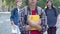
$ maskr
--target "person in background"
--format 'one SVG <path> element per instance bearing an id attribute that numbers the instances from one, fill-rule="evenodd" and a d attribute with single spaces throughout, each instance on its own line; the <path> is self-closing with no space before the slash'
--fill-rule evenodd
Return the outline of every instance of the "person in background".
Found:
<path id="1" fill-rule="evenodd" d="M 58 14 L 58 10 L 53 6 L 53 2 L 50 0 L 48 0 L 47 3 L 47 8 L 45 8 L 45 12 L 47 17 L 47 22 L 48 28 L 47 33 L 50 34 L 56 34 L 56 30 L 57 28 L 56 27 Z"/>
<path id="2" fill-rule="evenodd" d="M 11 11 L 11 16 L 10 17 L 12 29 L 12 34 L 18 34 L 16 33 L 21 34 L 21 32 L 19 30 L 18 23 L 19 23 L 18 19 L 19 21 L 18 17 L 19 19 L 18 15 L 20 11 L 20 8 L 22 4 L 22 0 L 16 0 L 16 8 L 13 8 Z"/>
<path id="3" fill-rule="evenodd" d="M 42 33 L 40 32 L 45 30 L 45 26 L 47 26 L 47 20 L 46 15 L 43 9 L 40 7 L 36 5 L 37 1 L 38 0 L 26 0 L 27 4 L 27 6 L 26 6 L 21 10 L 23 13 L 22 17 L 23 17 L 22 23 L 24 24 L 20 26 L 20 31 L 21 29 L 22 34 L 40 34 Z M 33 22 L 35 21 L 29 19 L 28 16 L 31 15 L 39 15 L 40 16 L 38 21 L 37 19 L 37 22 Z M 31 30 L 31 27 L 33 27 L 37 28 L 37 30 L 33 30 L 35 29 Z"/>

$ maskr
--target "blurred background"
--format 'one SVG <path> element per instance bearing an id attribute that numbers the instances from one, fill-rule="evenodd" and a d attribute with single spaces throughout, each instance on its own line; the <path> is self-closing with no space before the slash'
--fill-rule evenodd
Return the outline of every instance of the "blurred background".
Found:
<path id="1" fill-rule="evenodd" d="M 6 12 L 11 10 L 11 8 L 16 7 L 16 1 L 14 0 L 0 0 L 0 13 L 1 11 Z M 45 8 L 46 4 L 46 1 L 48 0 L 39 0 L 37 3 L 37 5 L 43 8 Z M 60 13 L 60 0 L 52 0 L 55 7 L 58 8 L 58 9 Z M 23 7 L 27 4 L 26 3 L 25 4 L 26 0 L 22 0 L 23 3 L 21 7 Z"/>
<path id="2" fill-rule="evenodd" d="M 11 28 L 10 15 L 10 11 L 11 9 L 16 7 L 16 1 L 14 0 L 0 0 L 0 34 L 11 34 Z M 58 9 L 59 13 L 58 19 L 57 23 L 58 21 L 58 25 L 56 26 L 58 26 L 57 30 L 57 34 L 60 34 L 60 0 L 53 0 L 53 2 L 54 6 Z M 46 1 L 48 0 L 39 0 L 37 3 L 37 5 L 43 8 L 44 9 L 46 5 Z M 23 4 L 22 4 L 21 8 L 25 6 L 26 6 L 26 1 L 24 0 L 22 0 Z M 47 34 L 47 32 L 43 33 L 46 34 Z"/>

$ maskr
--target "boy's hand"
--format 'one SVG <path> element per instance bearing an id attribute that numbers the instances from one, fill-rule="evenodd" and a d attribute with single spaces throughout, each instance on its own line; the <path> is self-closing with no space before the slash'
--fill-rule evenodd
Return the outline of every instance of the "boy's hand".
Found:
<path id="1" fill-rule="evenodd" d="M 35 21 L 28 19 L 28 23 L 31 27 L 35 27 L 36 25 L 37 24 L 33 22 Z"/>
<path id="2" fill-rule="evenodd" d="M 41 23 L 41 19 L 37 20 L 36 24 L 40 25 Z"/>
<path id="3" fill-rule="evenodd" d="M 16 27 L 16 26 L 12 20 L 11 22 L 12 28 L 15 29 Z"/>
<path id="4" fill-rule="evenodd" d="M 38 31 L 41 31 L 42 29 L 43 28 L 39 25 L 36 26 L 36 27 Z"/>
<path id="5" fill-rule="evenodd" d="M 37 20 L 37 22 L 35 24 L 33 20 L 29 19 L 28 20 L 28 24 L 32 27 L 37 28 L 40 32 L 42 29 L 41 25 L 40 27 L 41 21 L 41 19 Z"/>
<path id="6" fill-rule="evenodd" d="M 14 23 L 15 22 L 11 21 L 11 25 L 14 25 Z"/>
<path id="7" fill-rule="evenodd" d="M 27 31 L 31 29 L 32 28 L 28 25 L 26 25 L 25 30 Z"/>

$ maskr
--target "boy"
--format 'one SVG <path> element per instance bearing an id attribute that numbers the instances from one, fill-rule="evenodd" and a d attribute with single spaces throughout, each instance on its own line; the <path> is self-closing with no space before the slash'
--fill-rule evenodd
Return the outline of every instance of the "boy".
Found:
<path id="1" fill-rule="evenodd" d="M 18 34 L 16 33 L 20 34 L 20 30 L 18 33 L 19 28 L 18 27 L 18 15 L 20 11 L 21 3 L 22 5 L 22 0 L 16 0 L 16 3 L 17 7 L 11 10 L 11 17 L 10 17 L 12 28 L 12 34 Z"/>
<path id="2" fill-rule="evenodd" d="M 41 30 L 42 32 L 44 30 L 47 23 L 46 22 L 46 17 L 45 13 L 41 7 L 39 7 L 36 5 L 37 1 L 38 0 L 26 0 L 27 2 L 27 6 L 22 9 L 22 11 L 24 15 L 22 16 L 24 16 L 24 20 L 23 21 L 24 25 L 20 27 L 22 28 L 20 28 L 23 32 L 24 30 L 24 34 L 41 34 Z M 31 15 L 39 15 L 40 17 L 37 21 L 37 22 L 32 21 L 34 20 L 29 19 L 30 14 Z M 37 30 L 33 29 L 32 31 L 31 29 L 32 27 L 37 28 Z M 40 25 L 40 23 L 41 23 L 41 24 Z"/>

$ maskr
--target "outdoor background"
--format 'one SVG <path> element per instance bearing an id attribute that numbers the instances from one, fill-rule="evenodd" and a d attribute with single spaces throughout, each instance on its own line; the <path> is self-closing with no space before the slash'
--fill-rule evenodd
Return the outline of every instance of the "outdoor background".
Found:
<path id="1" fill-rule="evenodd" d="M 16 1 L 14 0 L 0 0 L 0 13 L 1 11 L 6 12 L 12 10 L 10 9 L 16 7 Z M 37 3 L 37 5 L 43 8 L 46 6 L 46 1 L 48 0 L 39 0 Z M 55 7 L 58 8 L 58 9 L 60 13 L 60 0 L 52 0 Z M 26 4 L 26 0 L 22 0 L 22 2 L 23 2 L 21 7 L 24 7 Z"/>
<path id="2" fill-rule="evenodd" d="M 16 1 L 14 0 L 0 0 L 0 34 L 11 34 L 11 28 L 10 15 L 10 11 L 11 9 L 16 7 Z M 52 0 L 54 5 L 58 10 L 59 12 L 58 23 L 57 27 L 58 26 L 57 30 L 57 34 L 60 34 L 60 0 Z M 46 0 L 39 0 L 37 3 L 37 5 L 43 8 L 44 9 L 46 5 Z M 21 0 L 23 1 L 21 8 L 25 6 L 26 6 L 26 1 L 25 0 Z M 46 32 L 43 34 L 48 34 Z"/>

